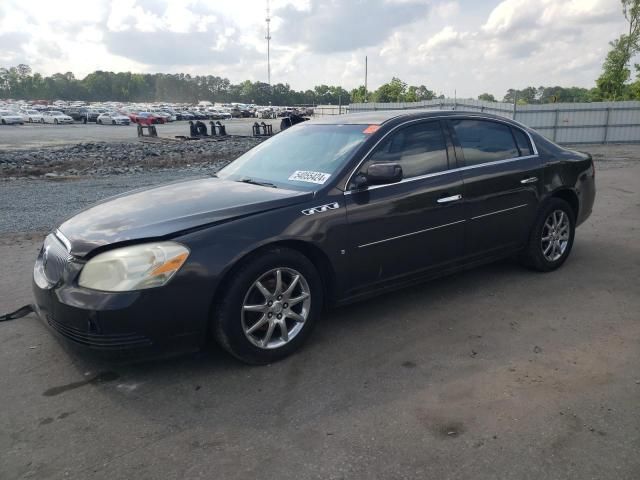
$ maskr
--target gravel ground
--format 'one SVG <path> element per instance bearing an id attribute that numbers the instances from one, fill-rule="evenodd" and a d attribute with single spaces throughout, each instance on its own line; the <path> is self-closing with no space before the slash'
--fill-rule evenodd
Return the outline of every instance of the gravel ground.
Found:
<path id="1" fill-rule="evenodd" d="M 598 164 L 598 193 L 592 217 L 578 229 L 572 255 L 560 270 L 547 274 L 532 273 L 511 262 L 501 262 L 326 313 L 302 352 L 269 367 L 250 368 L 239 364 L 214 348 L 197 355 L 137 365 L 104 365 L 66 351 L 33 315 L 0 326 L 0 479 L 174 480 L 272 478 L 282 480 L 318 479 L 637 480 L 640 476 L 640 372 L 640 242 L 640 155 Z M 31 270 L 42 236 L 3 235 L 0 244 L 0 313 L 29 302 Z M 153 177 L 149 173 L 115 185 L 124 178 L 101 178 L 95 188 L 107 195 Z M 23 208 L 44 190 L 61 184 L 33 181 L 21 200 Z M 63 202 L 74 183 L 59 191 Z M 3 195 L 0 204 L 4 210 L 8 199 Z M 51 213 L 51 202 L 40 207 Z"/>
<path id="2" fill-rule="evenodd" d="M 214 173 L 215 169 L 204 166 L 203 168 L 167 169 L 137 174 L 115 175 L 106 177 L 71 180 L 50 179 L 44 180 L 19 179 L 11 181 L 0 181 L 0 202 L 2 212 L 0 226 L 0 234 L 20 232 L 42 232 L 47 231 L 61 223 L 61 221 L 75 212 L 99 200 L 133 189 L 184 179 L 201 177 Z"/>
<path id="3" fill-rule="evenodd" d="M 143 172 L 167 167 L 182 168 L 198 165 L 198 167 L 217 168 L 229 161 L 234 159 L 261 142 L 263 138 L 229 136 L 185 141 L 146 140 L 133 143 L 123 143 L 91 142 L 59 147 L 44 147 L 28 150 L 5 150 L 0 153 L 0 178 L 11 180 L 22 177 L 91 177 Z"/>

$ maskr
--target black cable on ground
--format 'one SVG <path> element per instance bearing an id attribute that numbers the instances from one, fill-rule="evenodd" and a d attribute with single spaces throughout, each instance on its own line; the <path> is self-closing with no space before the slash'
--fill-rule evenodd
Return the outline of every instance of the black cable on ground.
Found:
<path id="1" fill-rule="evenodd" d="M 13 312 L 6 314 L 0 316 L 0 322 L 13 320 L 24 317 L 30 313 L 34 312 L 34 306 L 30 304 L 24 306 Z"/>

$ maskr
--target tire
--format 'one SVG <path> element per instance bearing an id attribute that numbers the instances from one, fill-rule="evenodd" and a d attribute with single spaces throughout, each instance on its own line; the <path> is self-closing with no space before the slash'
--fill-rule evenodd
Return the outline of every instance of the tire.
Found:
<path id="1" fill-rule="evenodd" d="M 102 120 L 98 120 L 97 123 L 101 125 L 102 125 Z"/>
<path id="2" fill-rule="evenodd" d="M 529 268 L 542 272 L 549 272 L 561 267 L 570 254 L 575 236 L 575 215 L 570 205 L 565 201 L 559 198 L 551 198 L 542 204 L 530 234 L 528 244 L 521 257 L 522 263 Z M 554 217 L 556 222 L 557 226 L 554 226 Z"/>
<path id="3" fill-rule="evenodd" d="M 6 125 L 6 122 L 3 118 L 1 122 L 3 125 Z"/>
<path id="4" fill-rule="evenodd" d="M 58 123 L 58 119 L 54 119 L 54 124 L 57 125 L 58 125 L 59 121 Z"/>
<path id="5" fill-rule="evenodd" d="M 33 122 L 32 118 L 29 118 L 28 121 L 28 123 L 33 123 Z"/>
<path id="6" fill-rule="evenodd" d="M 112 120 L 112 125 L 116 125 L 116 121 L 114 120 Z"/>
<path id="7" fill-rule="evenodd" d="M 41 118 L 40 121 L 41 124 L 44 124 L 45 122 L 44 118 Z"/>
<path id="8" fill-rule="evenodd" d="M 248 364 L 263 365 L 282 359 L 300 348 L 310 334 L 322 311 L 323 303 L 323 289 L 320 276 L 311 261 L 296 250 L 285 248 L 272 248 L 251 256 L 231 273 L 231 280 L 222 292 L 217 303 L 213 305 L 212 332 L 215 339 L 223 348 L 238 359 Z M 278 270 L 281 278 L 281 289 L 277 289 Z M 287 305 L 287 299 L 296 300 L 295 305 Z M 255 307 L 251 311 L 244 306 Z M 258 282 L 265 288 L 260 289 Z"/>

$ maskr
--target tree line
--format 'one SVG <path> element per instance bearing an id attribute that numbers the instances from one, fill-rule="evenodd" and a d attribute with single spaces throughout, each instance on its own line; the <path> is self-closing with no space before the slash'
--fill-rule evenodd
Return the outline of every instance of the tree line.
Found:
<path id="1" fill-rule="evenodd" d="M 319 85 L 307 90 L 296 91 L 287 84 L 280 83 L 272 85 L 263 82 L 247 80 L 237 84 L 231 83 L 229 79 L 211 75 L 202 76 L 185 74 L 144 74 L 125 72 L 96 71 L 79 80 L 72 72 L 61 73 L 45 76 L 33 71 L 28 65 L 21 64 L 15 67 L 0 68 L 0 98 L 35 100 L 64 100 L 142 102 L 162 101 L 180 103 L 194 103 L 204 100 L 223 103 L 232 102 L 281 105 L 343 104 L 365 101 L 365 86 L 348 91 L 339 86 Z M 367 101 L 386 102 L 411 102 L 435 98 L 435 93 L 424 86 L 411 86 L 394 77 L 390 82 L 367 94 Z"/>

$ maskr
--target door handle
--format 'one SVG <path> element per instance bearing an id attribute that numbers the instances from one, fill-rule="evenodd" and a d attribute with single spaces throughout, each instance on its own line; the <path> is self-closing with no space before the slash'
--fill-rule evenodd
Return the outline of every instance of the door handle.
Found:
<path id="1" fill-rule="evenodd" d="M 439 204 L 453 202 L 462 199 L 462 195 L 460 194 L 457 195 L 439 198 L 436 203 L 441 203 Z"/>
<path id="2" fill-rule="evenodd" d="M 520 183 L 523 184 L 529 184 L 534 183 L 538 181 L 538 178 L 536 177 L 529 177 L 529 178 L 522 179 Z"/>

